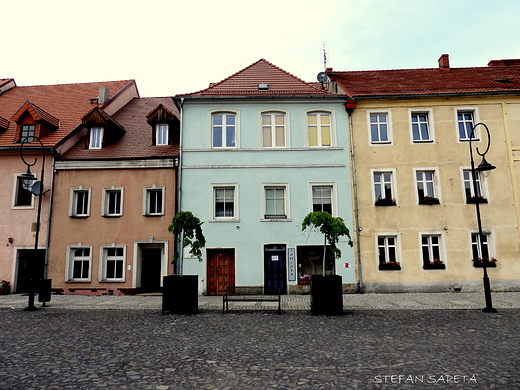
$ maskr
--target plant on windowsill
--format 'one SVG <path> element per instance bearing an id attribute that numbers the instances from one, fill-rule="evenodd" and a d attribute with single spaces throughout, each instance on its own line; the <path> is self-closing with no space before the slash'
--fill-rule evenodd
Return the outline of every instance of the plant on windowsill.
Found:
<path id="1" fill-rule="evenodd" d="M 434 260 L 430 262 L 423 265 L 423 269 L 446 269 L 444 262 L 439 259 L 434 259 Z"/>
<path id="2" fill-rule="evenodd" d="M 467 198 L 467 204 L 469 204 L 484 203 L 484 204 L 488 203 L 488 201 L 485 197 L 481 196 L 474 196 Z"/>
<path id="3" fill-rule="evenodd" d="M 9 291 L 10 282 L 6 281 L 7 280 L 3 280 L 1 281 L 0 282 L 0 295 L 6 295 L 10 292 Z"/>
<path id="4" fill-rule="evenodd" d="M 299 276 L 299 284 L 303 284 L 302 285 L 306 284 L 310 284 L 310 279 L 311 279 L 310 275 L 306 274 Z"/>
<path id="5" fill-rule="evenodd" d="M 484 259 L 481 258 L 477 259 L 472 259 L 474 267 L 484 267 L 484 265 L 487 267 L 496 267 L 496 262 L 499 261 L 495 258 L 491 258 L 491 259 L 488 258 Z"/>
<path id="6" fill-rule="evenodd" d="M 381 197 L 377 199 L 375 203 L 375 206 L 396 206 L 396 200 L 392 198 L 381 198 Z"/>
<path id="7" fill-rule="evenodd" d="M 440 204 L 440 202 L 438 198 L 427 196 L 425 196 L 419 199 L 419 204 L 422 205 L 435 205 Z"/>
<path id="8" fill-rule="evenodd" d="M 397 271 L 401 270 L 401 268 L 400 263 L 392 261 L 388 261 L 390 262 L 380 262 L 379 265 L 379 270 L 384 270 Z"/>

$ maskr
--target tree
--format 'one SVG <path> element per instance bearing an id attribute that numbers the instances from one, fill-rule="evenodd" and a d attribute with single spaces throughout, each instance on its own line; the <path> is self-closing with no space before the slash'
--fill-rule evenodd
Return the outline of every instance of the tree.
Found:
<path id="1" fill-rule="evenodd" d="M 302 231 L 305 231 L 308 227 L 313 228 L 317 228 L 324 236 L 323 270 L 321 274 L 325 275 L 325 260 L 327 241 L 330 245 L 330 249 L 333 254 L 335 259 L 339 259 L 341 256 L 341 250 L 337 248 L 337 244 L 341 236 L 347 236 L 348 240 L 348 245 L 352 247 L 353 245 L 350 234 L 349 229 L 345 226 L 344 221 L 341 217 L 333 217 L 329 212 L 318 211 L 307 214 L 302 223 Z"/>
<path id="2" fill-rule="evenodd" d="M 180 211 L 173 217 L 172 222 L 169 226 L 168 231 L 176 235 L 178 244 L 181 242 L 181 233 L 182 235 L 182 249 L 188 246 L 192 246 L 189 253 L 196 257 L 202 262 L 202 254 L 201 249 L 204 248 L 206 241 L 204 235 L 203 236 L 201 225 L 205 222 L 201 222 L 199 218 L 195 216 L 189 211 Z M 180 255 L 176 249 L 174 253 L 173 263 L 177 261 Z"/>

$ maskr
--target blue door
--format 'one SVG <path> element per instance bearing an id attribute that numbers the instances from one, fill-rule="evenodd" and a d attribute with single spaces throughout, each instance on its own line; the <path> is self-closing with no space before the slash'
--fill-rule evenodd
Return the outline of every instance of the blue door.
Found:
<path id="1" fill-rule="evenodd" d="M 286 245 L 280 244 L 272 244 L 264 246 L 264 289 L 266 294 L 272 293 L 280 291 L 281 294 L 287 294 L 286 259 Z"/>

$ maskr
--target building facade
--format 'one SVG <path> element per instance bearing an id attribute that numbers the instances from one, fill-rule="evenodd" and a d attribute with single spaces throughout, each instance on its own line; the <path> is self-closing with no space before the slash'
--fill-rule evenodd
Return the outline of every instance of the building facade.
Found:
<path id="1" fill-rule="evenodd" d="M 356 196 L 355 207 L 358 224 L 357 248 L 360 258 L 363 291 L 385 292 L 482 291 L 482 265 L 479 259 L 489 258 L 488 269 L 492 289 L 498 291 L 520 289 L 518 173 L 517 168 L 519 137 L 516 133 L 520 117 L 520 62 L 492 61 L 487 68 L 450 68 L 448 55 L 439 58 L 439 68 L 353 72 L 338 72 L 328 69 L 331 89 L 347 94 L 350 99 Z M 486 159 L 498 168 L 488 173 L 477 173 L 477 186 L 475 191 L 471 173 L 469 141 L 474 127 L 475 133 L 472 142 L 475 165 L 481 163 L 477 151 L 484 152 L 487 146 L 488 137 L 484 126 L 476 123 L 484 123 L 490 130 L 490 146 Z M 479 239 L 475 205 L 478 200 L 485 239 Z"/>
<path id="2" fill-rule="evenodd" d="M 280 289 L 284 293 L 308 292 L 308 275 L 322 272 L 324 236 L 314 231 L 302 231 L 301 226 L 303 218 L 312 211 L 328 211 L 334 216 L 341 216 L 348 227 L 352 227 L 352 212 L 348 128 L 345 98 L 305 82 L 262 59 L 222 81 L 196 93 L 176 96 L 176 100 L 182 108 L 181 209 L 192 212 L 204 222 L 203 231 L 207 241 L 203 261 L 183 256 L 181 268 L 184 274 L 199 275 L 201 293 L 210 295 L 223 294 L 228 286 L 257 286 Z M 335 272 L 342 276 L 345 290 L 357 290 L 354 253 L 345 237 L 339 244 L 343 257 L 333 261 L 328 254 L 326 272 Z"/>

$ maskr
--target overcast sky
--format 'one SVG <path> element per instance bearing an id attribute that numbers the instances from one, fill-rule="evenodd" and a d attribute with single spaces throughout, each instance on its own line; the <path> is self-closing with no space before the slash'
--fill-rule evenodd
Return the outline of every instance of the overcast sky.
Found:
<path id="1" fill-rule="evenodd" d="M 449 53 L 451 67 L 486 66 L 491 59 L 520 58 L 520 0 L 264 0 L 256 2 L 240 0 L 135 0 L 77 0 L 10 0 L 0 7 L 2 19 L 0 78 L 14 78 L 18 86 L 128 79 L 135 79 L 141 96 L 168 96 L 202 89 L 263 58 L 307 81 L 315 81 L 318 73 L 324 70 L 323 43 L 327 54 L 327 66 L 339 70 L 358 70 L 437 67 L 440 54 Z"/>

